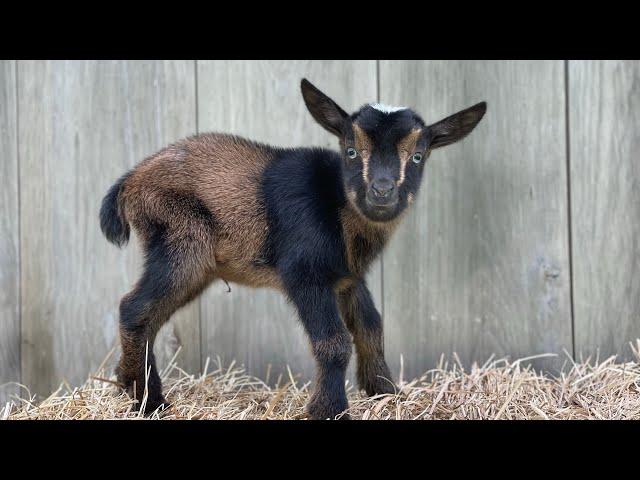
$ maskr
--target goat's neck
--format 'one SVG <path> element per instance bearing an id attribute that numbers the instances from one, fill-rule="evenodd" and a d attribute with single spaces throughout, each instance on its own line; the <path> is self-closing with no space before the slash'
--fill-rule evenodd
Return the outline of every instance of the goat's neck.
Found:
<path id="1" fill-rule="evenodd" d="M 343 230 L 343 234 L 346 251 L 346 256 L 350 271 L 358 277 L 363 276 L 371 263 L 381 252 L 401 219 L 399 217 L 389 222 L 374 222 L 366 218 L 348 201 L 341 214 L 341 219 Z"/>

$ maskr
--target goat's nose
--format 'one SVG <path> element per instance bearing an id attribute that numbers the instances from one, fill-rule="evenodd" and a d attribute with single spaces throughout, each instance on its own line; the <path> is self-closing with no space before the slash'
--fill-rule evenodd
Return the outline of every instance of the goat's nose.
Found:
<path id="1" fill-rule="evenodd" d="M 378 197 L 382 198 L 386 198 L 390 196 L 393 192 L 395 188 L 395 183 L 391 179 L 383 178 L 381 179 L 377 179 L 372 183 L 371 187 L 374 194 Z"/>

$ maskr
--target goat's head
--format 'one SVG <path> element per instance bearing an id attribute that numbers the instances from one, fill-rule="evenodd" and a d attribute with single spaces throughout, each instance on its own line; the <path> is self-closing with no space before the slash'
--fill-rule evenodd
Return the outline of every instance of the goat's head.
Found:
<path id="1" fill-rule="evenodd" d="M 419 115 L 409 108 L 384 106 L 376 103 L 365 105 L 350 116 L 332 100 L 304 78 L 301 83 L 302 94 L 308 109 L 316 121 L 328 131 L 338 136 L 343 157 L 343 181 L 350 203 L 366 218 L 375 222 L 383 222 L 393 220 L 403 211 L 416 195 L 420 185 L 425 164 L 431 150 L 456 142 L 470 133 L 482 118 L 486 110 L 486 103 L 482 102 L 430 125 L 426 125 Z"/>

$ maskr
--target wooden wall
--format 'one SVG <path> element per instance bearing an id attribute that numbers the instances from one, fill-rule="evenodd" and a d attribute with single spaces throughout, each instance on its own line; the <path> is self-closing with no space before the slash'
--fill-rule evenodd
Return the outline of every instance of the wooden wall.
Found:
<path id="1" fill-rule="evenodd" d="M 556 370 L 569 355 L 629 355 L 628 342 L 640 337 L 640 281 L 634 275 L 640 252 L 640 62 L 575 61 L 0 61 L 0 385 L 0 403 L 18 391 L 17 381 L 44 396 L 64 380 L 78 385 L 117 343 L 118 299 L 134 284 L 142 261 L 136 241 L 120 251 L 102 237 L 97 216 L 101 199 L 115 179 L 146 156 L 170 142 L 196 132 L 225 131 L 284 146 L 309 145 L 335 147 L 337 142 L 308 115 L 299 93 L 300 77 L 307 77 L 350 112 L 370 100 L 413 107 L 432 122 L 484 99 L 489 103 L 487 116 L 468 139 L 432 153 L 418 200 L 368 279 L 385 320 L 387 357 L 396 375 L 403 357 L 405 379 L 433 367 L 441 355 L 456 352 L 463 362 L 482 361 L 492 354 L 518 357 L 553 352 L 561 357 L 536 361 L 535 366 Z M 314 369 L 306 340 L 291 307 L 275 292 L 259 291 L 216 283 L 198 300 L 181 310 L 162 332 L 155 349 L 162 365 L 182 346 L 178 361 L 186 371 L 199 372 L 207 356 L 246 365 L 250 372 L 263 377 L 271 364 L 273 378 L 287 365 L 308 377 Z"/>
<path id="2" fill-rule="evenodd" d="M 20 218 L 17 143 L 16 63 L 8 61 L 0 61 L 0 385 L 21 379 L 20 359 L 21 355 L 20 314 Z M 15 383 L 0 387 L 0 403 L 11 395 L 19 392 Z"/>
<path id="3" fill-rule="evenodd" d="M 388 329 L 389 358 L 395 365 L 401 352 L 405 357 L 409 374 L 414 375 L 436 362 L 441 353 L 457 353 L 464 362 L 486 358 L 493 353 L 525 356 L 533 353 L 571 351 L 571 320 L 568 230 L 564 84 L 564 62 L 463 61 L 459 62 L 380 62 L 381 98 L 394 104 L 415 105 L 427 119 L 437 120 L 482 100 L 488 101 L 488 112 L 477 128 L 466 140 L 432 153 L 416 208 L 384 255 L 384 306 Z"/>
<path id="4" fill-rule="evenodd" d="M 575 350 L 584 354 L 600 354 L 600 358 L 619 353 L 629 356 L 628 341 L 640 338 L 640 277 L 638 273 L 640 265 L 640 62 L 624 61 L 570 62 L 568 71 L 569 85 L 569 135 L 570 139 L 572 256 L 574 276 L 575 328 Z"/>

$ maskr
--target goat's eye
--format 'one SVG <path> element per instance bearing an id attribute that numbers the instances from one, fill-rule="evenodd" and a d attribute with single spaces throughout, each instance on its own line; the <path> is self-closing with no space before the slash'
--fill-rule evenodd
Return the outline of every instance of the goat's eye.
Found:
<path id="1" fill-rule="evenodd" d="M 346 149 L 346 152 L 347 156 L 352 159 L 356 158 L 357 154 L 357 152 L 354 148 L 350 147 Z"/>
<path id="2" fill-rule="evenodd" d="M 422 161 L 423 157 L 424 156 L 420 153 L 415 153 L 412 157 L 412 161 L 417 164 L 418 164 Z"/>

